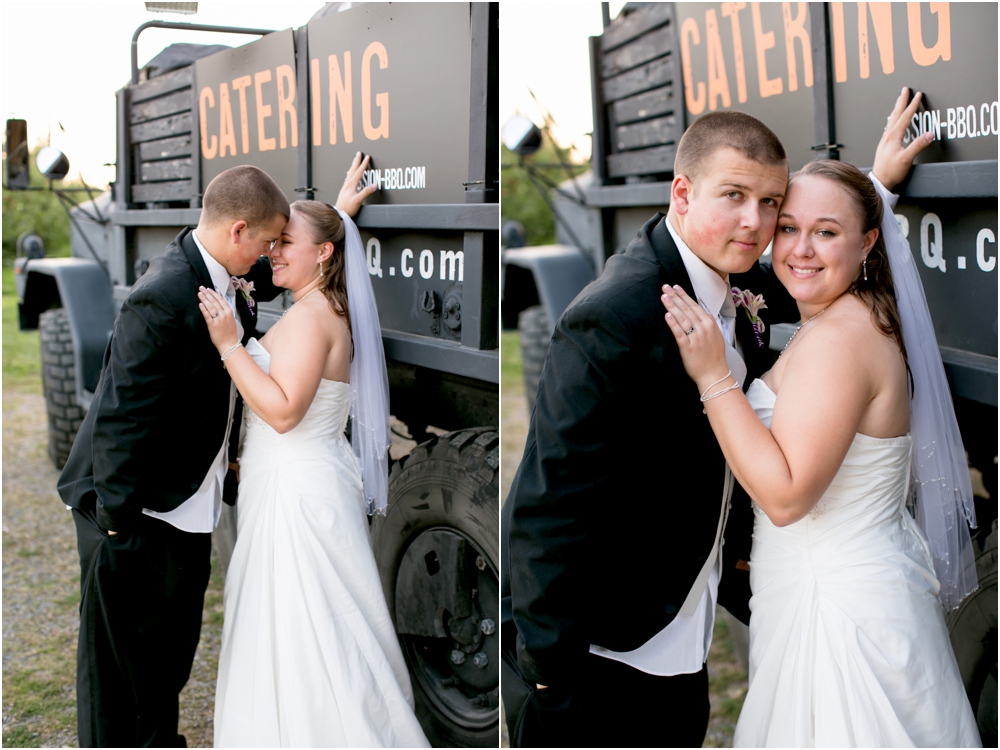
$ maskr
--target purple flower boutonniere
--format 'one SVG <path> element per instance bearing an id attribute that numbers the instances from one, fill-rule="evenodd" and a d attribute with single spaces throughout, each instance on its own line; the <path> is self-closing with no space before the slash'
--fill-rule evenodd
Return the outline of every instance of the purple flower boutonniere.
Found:
<path id="1" fill-rule="evenodd" d="M 764 346 L 763 342 L 759 335 L 765 332 L 765 325 L 758 315 L 759 310 L 768 306 L 765 303 L 762 295 L 754 295 L 748 290 L 741 290 L 733 286 L 731 291 L 736 308 L 743 307 L 753 327 L 754 333 L 760 347 Z"/>
<path id="2" fill-rule="evenodd" d="M 231 279 L 235 290 L 238 290 L 241 294 L 249 308 L 254 308 L 255 302 L 251 295 L 254 290 L 254 282 L 248 282 L 244 279 L 232 276 Z"/>

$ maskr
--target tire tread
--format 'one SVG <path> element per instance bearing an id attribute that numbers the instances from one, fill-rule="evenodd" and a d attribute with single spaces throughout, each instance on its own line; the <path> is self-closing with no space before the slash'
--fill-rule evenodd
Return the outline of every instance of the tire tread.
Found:
<path id="1" fill-rule="evenodd" d="M 84 411 L 77 402 L 75 372 L 71 331 L 67 312 L 62 308 L 55 308 L 42 313 L 39 318 L 39 331 L 44 395 L 48 420 L 48 454 L 56 468 L 61 469 L 65 464 L 76 435 L 83 421 Z"/>

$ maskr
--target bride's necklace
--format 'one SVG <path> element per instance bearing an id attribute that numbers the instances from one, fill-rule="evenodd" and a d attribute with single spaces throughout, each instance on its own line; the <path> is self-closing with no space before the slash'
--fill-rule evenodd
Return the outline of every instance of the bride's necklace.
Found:
<path id="1" fill-rule="evenodd" d="M 829 309 L 829 304 L 828 306 L 806 320 L 798 326 L 789 339 L 779 356 L 782 356 L 792 342 L 797 334 L 804 326 L 824 313 Z"/>
<path id="2" fill-rule="evenodd" d="M 291 308 L 294 304 L 298 304 L 313 292 L 321 287 L 317 286 L 305 293 L 300 299 L 296 301 L 283 312 L 281 317 L 283 317 Z"/>

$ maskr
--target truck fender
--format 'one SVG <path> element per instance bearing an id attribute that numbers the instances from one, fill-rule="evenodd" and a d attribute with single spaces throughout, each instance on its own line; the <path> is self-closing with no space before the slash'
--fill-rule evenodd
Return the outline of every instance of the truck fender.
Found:
<path id="1" fill-rule="evenodd" d="M 108 279 L 101 265 L 93 260 L 78 258 L 45 258 L 31 260 L 21 265 L 19 276 L 23 277 L 23 292 L 18 296 L 20 330 L 37 330 L 40 313 L 55 307 L 64 307 L 69 320 L 73 346 L 77 397 L 77 403 L 89 405 L 98 382 L 103 362 L 103 356 L 114 324 L 115 312 Z"/>
<path id="2" fill-rule="evenodd" d="M 505 249 L 502 255 L 502 289 L 504 325 L 513 320 L 511 327 L 516 326 L 517 314 L 527 307 L 538 304 L 544 307 L 549 322 L 553 326 L 566 308 L 585 286 L 594 280 L 594 270 L 576 247 L 562 245 L 545 246 Z"/>

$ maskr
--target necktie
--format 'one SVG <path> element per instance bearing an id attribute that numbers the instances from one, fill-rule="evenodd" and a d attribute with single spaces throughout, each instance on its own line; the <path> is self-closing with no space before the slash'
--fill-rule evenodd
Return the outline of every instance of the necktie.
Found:
<path id="1" fill-rule="evenodd" d="M 231 465 L 237 461 L 240 433 L 243 411 L 243 400 L 233 384 L 231 388 L 231 397 L 235 399 L 233 406 L 233 418 L 230 424 L 228 436 L 227 460 Z M 235 471 L 229 470 L 226 474 L 224 483 L 222 501 L 229 505 L 235 505 L 238 494 L 238 487 Z M 244 330 L 239 316 L 236 311 L 236 291 L 231 278 L 225 290 L 225 298 L 234 316 L 237 329 L 237 336 L 241 342 L 244 337 Z"/>
<path id="2" fill-rule="evenodd" d="M 727 343 L 726 352 L 727 367 L 731 370 L 733 375 L 742 388 L 747 374 L 746 365 L 735 348 L 735 324 L 736 308 L 732 298 L 727 295 L 720 310 L 719 315 L 722 323 L 721 327 Z"/>
<path id="3" fill-rule="evenodd" d="M 240 318 L 236 310 L 236 291 L 232 280 L 230 279 L 224 295 L 227 302 L 235 318 L 238 340 L 243 341 L 244 331 Z"/>

